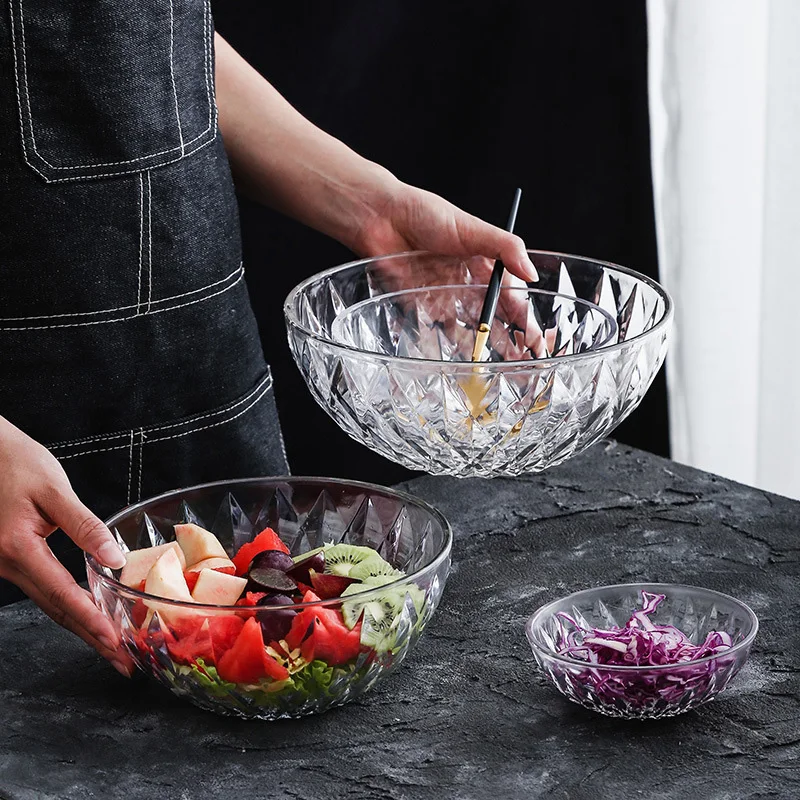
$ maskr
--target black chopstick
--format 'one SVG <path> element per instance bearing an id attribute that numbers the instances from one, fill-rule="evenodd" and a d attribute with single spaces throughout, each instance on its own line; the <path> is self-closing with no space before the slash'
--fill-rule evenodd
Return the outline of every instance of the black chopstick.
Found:
<path id="1" fill-rule="evenodd" d="M 487 290 L 482 309 L 476 334 L 476 338 L 472 354 L 472 362 L 480 361 L 480 356 L 487 342 L 496 310 L 501 289 L 503 275 L 505 268 L 502 262 L 498 259 L 495 264 Z M 521 189 L 517 188 L 515 193 L 506 228 L 507 232 L 513 232 L 522 193 Z"/>

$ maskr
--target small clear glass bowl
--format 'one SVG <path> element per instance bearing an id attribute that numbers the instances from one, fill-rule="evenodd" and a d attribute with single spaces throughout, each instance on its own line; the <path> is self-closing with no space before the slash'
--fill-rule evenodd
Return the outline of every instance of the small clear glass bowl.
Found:
<path id="1" fill-rule="evenodd" d="M 578 454 L 614 429 L 639 404 L 665 358 L 672 317 L 672 302 L 663 288 L 642 274 L 607 263 L 564 254 L 529 251 L 540 277 L 534 285 L 517 282 L 503 289 L 482 364 L 470 361 L 488 277 L 486 262 L 420 253 L 404 253 L 345 264 L 309 278 L 290 292 L 284 307 L 290 346 L 295 360 L 317 402 L 355 441 L 411 469 L 460 477 L 516 475 L 544 470 Z"/>
<path id="2" fill-rule="evenodd" d="M 640 583 L 603 586 L 578 592 L 544 605 L 526 622 L 526 634 L 537 663 L 544 674 L 565 697 L 587 708 L 609 716 L 630 719 L 655 719 L 683 713 L 711 700 L 724 690 L 746 661 L 758 629 L 758 618 L 747 605 L 732 597 L 709 589 L 673 584 L 652 584 Z M 564 648 L 566 630 L 557 614 L 565 612 L 583 626 L 597 628 L 623 627 L 634 611 L 641 609 L 643 591 L 667 596 L 650 617 L 655 624 L 674 625 L 695 644 L 701 644 L 710 631 L 727 632 L 734 645 L 723 653 L 676 665 L 644 666 L 597 666 L 558 653 Z M 683 691 L 676 691 L 676 684 L 683 684 Z"/>
<path id="3" fill-rule="evenodd" d="M 230 555 L 268 526 L 279 534 L 295 556 L 330 542 L 372 546 L 389 564 L 406 573 L 405 578 L 358 595 L 360 600 L 377 599 L 389 592 L 406 600 L 387 633 L 370 632 L 368 616 L 362 616 L 359 655 L 347 662 L 298 679 L 281 687 L 232 684 L 216 680 L 217 675 L 193 668 L 180 651 L 180 620 L 190 616 L 192 620 L 238 617 L 245 621 L 255 613 L 251 607 L 202 605 L 163 599 L 124 586 L 117 579 L 121 571 L 101 566 L 92 556 L 86 555 L 88 582 L 96 604 L 117 626 L 124 645 L 138 667 L 177 694 L 202 708 L 222 714 L 269 720 L 319 713 L 358 697 L 395 670 L 414 646 L 439 603 L 449 573 L 452 532 L 448 522 L 436 509 L 415 497 L 376 485 L 323 478 L 284 477 L 231 480 L 173 491 L 124 509 L 106 522 L 125 552 L 155 546 L 175 539 L 173 526 L 190 521 L 214 532 Z M 292 606 L 294 610 L 339 608 L 343 601 L 336 599 Z M 268 615 L 286 613 L 284 606 L 258 607 L 258 618 L 269 625 Z M 210 648 L 210 641 L 197 643 Z"/>

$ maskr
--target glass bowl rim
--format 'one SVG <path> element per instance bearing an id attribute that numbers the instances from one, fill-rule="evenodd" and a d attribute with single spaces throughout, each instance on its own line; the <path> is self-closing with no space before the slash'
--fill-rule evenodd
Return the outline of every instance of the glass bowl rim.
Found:
<path id="1" fill-rule="evenodd" d="M 619 331 L 618 321 L 605 309 L 593 302 L 561 292 L 542 289 L 535 287 L 516 287 L 502 286 L 500 291 L 535 293 L 549 296 L 553 298 L 564 298 L 587 308 L 588 311 L 598 312 L 600 316 L 609 326 L 609 332 L 591 352 L 605 348 L 608 343 Z M 449 289 L 470 288 L 481 289 L 487 286 L 479 284 L 439 284 L 429 287 L 420 287 L 398 290 L 371 298 L 367 298 L 352 305 L 334 319 L 332 327 L 352 312 L 362 309 L 374 301 L 386 298 L 395 298 L 421 291 L 437 291 Z M 405 360 L 430 362 L 432 359 L 422 359 L 410 356 L 401 356 Z M 378 355 L 387 355 L 360 348 L 354 348 L 366 353 L 374 353 Z M 549 361 L 563 356 L 549 356 Z M 526 361 L 542 361 L 546 359 L 539 358 Z M 435 363 L 463 363 L 438 361 Z"/>
<path id="2" fill-rule="evenodd" d="M 474 362 L 447 362 L 439 360 L 410 358 L 376 353 L 338 342 L 313 331 L 301 323 L 294 311 L 296 298 L 310 285 L 346 269 L 382 260 L 425 255 L 439 255 L 444 258 L 459 258 L 459 256 L 448 256 L 422 250 L 416 250 L 358 259 L 326 269 L 309 277 L 298 284 L 288 293 L 283 306 L 285 320 L 289 326 L 303 332 L 305 336 L 336 350 L 362 357 L 388 363 L 396 362 L 405 365 L 436 365 L 440 369 L 470 372 L 474 371 Z M 484 368 L 501 371 L 581 360 L 588 360 L 621 350 L 630 344 L 650 337 L 669 326 L 673 316 L 674 304 L 669 293 L 661 284 L 645 275 L 634 270 L 614 263 L 589 257 L 555 251 L 528 249 L 528 254 L 553 256 L 563 259 L 573 259 L 613 269 L 635 278 L 647 285 L 660 295 L 664 303 L 664 312 L 660 320 L 650 329 L 622 342 L 585 352 L 545 358 L 488 362 L 481 362 Z M 489 284 L 462 284 L 481 287 Z"/>
<path id="3" fill-rule="evenodd" d="M 453 532 L 450 523 L 440 511 L 426 501 L 409 493 L 366 482 L 316 476 L 262 476 L 214 481 L 167 491 L 121 509 L 104 522 L 109 529 L 122 517 L 134 513 L 155 502 L 164 500 L 191 491 L 228 486 L 257 485 L 265 481 L 289 483 L 334 484 L 387 493 L 418 507 L 430 514 L 441 523 L 444 533 L 444 545 L 429 564 L 392 582 L 358 594 L 366 598 L 373 598 L 393 587 L 399 587 L 435 570 L 450 556 L 453 542 Z M 204 609 L 210 612 L 222 611 L 243 613 L 248 607 L 233 605 L 215 605 L 189 602 L 160 597 L 127 587 L 116 579 L 103 574 L 100 565 L 91 554 L 85 552 L 84 557 L 87 565 L 98 580 L 118 594 L 136 600 L 147 600 L 175 608 Z M 293 604 L 294 609 L 326 607 L 343 603 L 341 597 Z M 258 611 L 285 610 L 286 606 L 262 606 Z"/>
<path id="4" fill-rule="evenodd" d="M 610 584 L 584 589 L 556 599 L 541 606 L 527 619 L 525 626 L 526 637 L 531 647 L 547 658 L 569 666 L 612 672 L 633 672 L 674 671 L 703 664 L 717 659 L 726 658 L 751 645 L 759 629 L 759 620 L 754 611 L 744 602 L 730 595 L 703 587 L 677 583 L 624 583 L 622 584 Z M 649 665 L 599 665 L 555 653 L 544 646 L 533 633 L 535 627 L 545 618 L 553 615 L 553 608 L 569 600 L 576 599 L 607 590 L 621 590 L 619 589 L 654 590 L 660 594 L 666 594 L 668 589 L 680 589 L 692 592 L 704 592 L 725 600 L 738 607 L 749 618 L 752 627 L 743 640 L 723 652 L 676 664 Z"/>

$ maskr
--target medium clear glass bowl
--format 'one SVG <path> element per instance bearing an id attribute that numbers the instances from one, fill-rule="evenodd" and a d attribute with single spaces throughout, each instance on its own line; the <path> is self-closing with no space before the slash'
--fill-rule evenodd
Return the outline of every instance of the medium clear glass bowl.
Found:
<path id="1" fill-rule="evenodd" d="M 609 716 L 631 719 L 653 719 L 672 716 L 688 711 L 712 699 L 725 689 L 747 660 L 758 629 L 758 618 L 747 605 L 732 597 L 709 589 L 673 584 L 652 584 L 639 583 L 603 586 L 578 592 L 543 606 L 528 620 L 525 631 L 536 661 L 543 673 L 566 698 L 585 707 Z M 560 653 L 566 646 L 566 629 L 558 615 L 566 612 L 583 627 L 605 629 L 624 627 L 632 613 L 642 608 L 642 591 L 667 595 L 650 617 L 654 624 L 675 626 L 695 644 L 702 643 L 710 631 L 726 632 L 731 637 L 732 647 L 719 654 L 677 665 L 639 666 L 592 665 Z"/>
<path id="2" fill-rule="evenodd" d="M 271 615 L 287 613 L 284 606 L 249 608 L 238 606 L 210 606 L 162 599 L 126 587 L 117 580 L 120 571 L 101 566 L 90 555 L 86 556 L 88 581 L 95 602 L 119 629 L 124 645 L 140 669 L 195 705 L 217 713 L 269 720 L 318 713 L 356 698 L 395 670 L 418 639 L 438 605 L 449 572 L 452 534 L 449 524 L 437 510 L 415 497 L 370 484 L 321 478 L 284 477 L 235 480 L 209 484 L 170 492 L 122 510 L 107 522 L 125 552 L 154 546 L 175 540 L 173 525 L 191 521 L 215 533 L 230 555 L 268 526 L 277 532 L 295 556 L 330 542 L 370 546 L 406 577 L 357 596 L 361 601 L 379 600 L 389 592 L 403 598 L 390 629 L 382 634 L 370 629 L 366 614 L 361 618 L 360 649 L 355 659 L 331 667 L 314 662 L 318 668 L 293 673 L 286 685 L 255 686 L 225 683 L 215 673 L 187 664 L 181 652 L 182 620 L 191 617 L 193 631 L 198 630 L 197 619 L 224 626 L 234 616 L 245 621 L 255 613 L 262 624 L 269 626 Z M 337 599 L 293 606 L 293 610 L 339 608 L 343 602 Z M 148 611 L 156 611 L 146 625 Z M 204 641 L 191 640 L 202 649 Z"/>
<path id="3" fill-rule="evenodd" d="M 382 455 L 409 468 L 435 474 L 490 477 L 542 471 L 582 451 L 615 428 L 638 405 L 665 358 L 672 317 L 672 299 L 655 281 L 623 267 L 570 255 L 529 251 L 540 277 L 536 284 L 513 283 L 503 289 L 484 359 L 478 366 L 470 360 L 488 275 L 486 262 L 416 252 L 373 258 L 339 266 L 305 280 L 289 294 L 284 308 L 292 354 L 318 404 L 353 438 Z"/>

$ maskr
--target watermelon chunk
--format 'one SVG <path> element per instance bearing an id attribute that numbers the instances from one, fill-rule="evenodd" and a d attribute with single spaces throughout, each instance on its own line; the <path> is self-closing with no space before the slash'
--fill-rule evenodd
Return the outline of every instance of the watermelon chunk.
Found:
<path id="1" fill-rule="evenodd" d="M 256 683 L 266 676 L 275 680 L 286 680 L 289 676 L 288 670 L 266 653 L 260 623 L 254 618 L 250 618 L 245 623 L 233 646 L 222 657 L 217 665 L 218 673 L 222 679 L 229 682 L 250 684 Z"/>
<path id="2" fill-rule="evenodd" d="M 248 608 L 252 608 L 258 605 L 259 600 L 266 596 L 266 592 L 246 592 L 244 596 L 237 601 L 236 605 Z M 256 615 L 256 611 L 254 610 L 241 612 L 242 618 L 252 617 Z"/>
<path id="3" fill-rule="evenodd" d="M 351 630 L 347 627 L 339 610 L 325 607 L 312 607 L 301 610 L 293 620 L 291 628 L 285 639 L 290 651 L 299 647 L 304 658 L 308 661 L 320 659 L 332 666 L 341 665 L 355 658 L 360 650 L 361 626 L 360 622 Z M 307 591 L 303 597 L 303 603 L 315 602 L 321 599 L 311 591 Z"/>
<path id="4" fill-rule="evenodd" d="M 224 615 L 204 618 L 200 617 L 183 617 L 173 627 L 174 638 L 167 643 L 170 654 L 175 661 L 186 664 L 191 664 L 202 658 L 206 664 L 216 664 L 223 655 L 233 646 L 245 623 L 238 616 Z"/>
<path id="5" fill-rule="evenodd" d="M 301 654 L 306 661 L 311 662 L 318 659 L 327 663 L 331 666 L 342 665 L 356 658 L 360 650 L 361 621 L 351 630 L 344 625 L 335 627 L 327 626 L 316 618 L 307 638 L 301 643 Z"/>
<path id="6" fill-rule="evenodd" d="M 236 575 L 241 576 L 246 574 L 253 558 L 259 553 L 268 550 L 279 550 L 288 554 L 289 550 L 277 534 L 270 528 L 266 528 L 251 542 L 244 544 L 233 558 L 233 562 L 236 568 Z"/>
<path id="7" fill-rule="evenodd" d="M 167 644 L 170 655 L 174 661 L 185 664 L 190 664 L 202 658 L 205 663 L 216 664 L 216 659 L 208 619 L 204 619 L 203 624 L 195 629 L 191 635 L 183 636 L 176 640 Z"/>
<path id="8" fill-rule="evenodd" d="M 266 592 L 252 592 L 248 591 L 237 601 L 236 606 L 253 607 L 257 605 L 260 600 L 266 597 Z"/>
<path id="9" fill-rule="evenodd" d="M 238 616 L 228 615 L 209 617 L 209 627 L 215 654 L 217 659 L 221 658 L 234 644 L 242 630 L 244 625 L 244 620 Z"/>
<path id="10" fill-rule="evenodd" d="M 186 581 L 190 594 L 194 589 L 196 584 L 199 577 L 200 572 L 188 571 L 184 571 L 184 577 Z"/>

